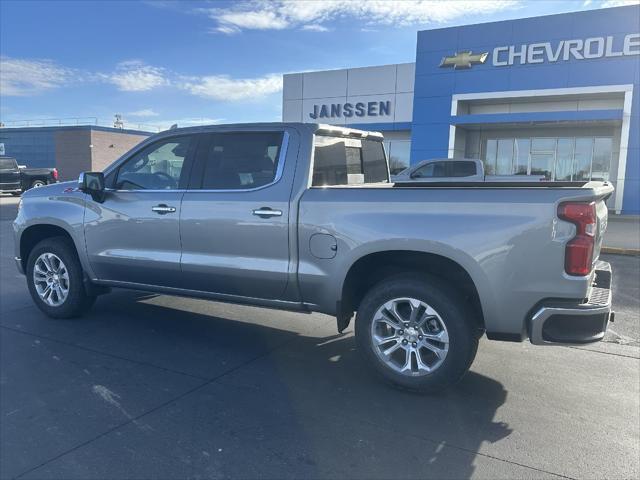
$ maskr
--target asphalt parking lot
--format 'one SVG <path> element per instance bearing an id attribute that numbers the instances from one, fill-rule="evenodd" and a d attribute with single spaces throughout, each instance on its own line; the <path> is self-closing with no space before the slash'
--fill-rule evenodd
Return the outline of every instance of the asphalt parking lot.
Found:
<path id="1" fill-rule="evenodd" d="M 151 478 L 573 478 L 639 478 L 640 472 L 640 257 L 606 256 L 614 267 L 616 320 L 604 342 L 583 348 L 543 347 L 483 340 L 471 371 L 457 387 L 438 396 L 422 396 L 396 390 L 378 381 L 356 353 L 352 329 L 338 336 L 334 319 L 320 315 L 305 315 L 166 296 L 118 291 L 100 298 L 91 313 L 80 320 L 50 321 L 32 305 L 24 280 L 14 269 L 11 225 L 17 201 L 4 197 L 0 201 L 0 474 L 1 478 L 114 479 Z"/>

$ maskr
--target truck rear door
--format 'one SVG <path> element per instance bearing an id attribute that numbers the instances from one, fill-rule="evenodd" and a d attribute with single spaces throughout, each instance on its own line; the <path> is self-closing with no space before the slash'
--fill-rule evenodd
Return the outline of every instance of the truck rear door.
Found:
<path id="1" fill-rule="evenodd" d="M 235 131 L 210 133 L 201 141 L 188 189 L 183 197 L 180 224 L 182 251 L 181 263 L 183 288 L 214 293 L 266 299 L 280 299 L 286 288 L 289 275 L 294 271 L 290 264 L 290 211 L 289 206 L 297 153 L 297 136 L 279 127 L 256 131 Z M 291 163 L 290 168 L 286 168 L 285 162 Z"/>

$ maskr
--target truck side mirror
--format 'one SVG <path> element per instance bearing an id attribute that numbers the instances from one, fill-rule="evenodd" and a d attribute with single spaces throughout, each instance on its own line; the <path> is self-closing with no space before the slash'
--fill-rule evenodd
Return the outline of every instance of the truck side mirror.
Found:
<path id="1" fill-rule="evenodd" d="M 105 193 L 105 181 L 103 172 L 82 172 L 79 177 L 78 182 L 78 189 L 81 191 L 90 195 L 94 201 L 101 203 L 104 201 Z"/>

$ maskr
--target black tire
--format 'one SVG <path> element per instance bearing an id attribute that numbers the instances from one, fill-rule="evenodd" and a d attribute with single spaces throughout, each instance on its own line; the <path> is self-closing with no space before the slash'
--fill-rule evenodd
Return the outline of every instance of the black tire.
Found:
<path id="1" fill-rule="evenodd" d="M 47 184 L 47 182 L 39 179 L 36 179 L 31 183 L 30 188 L 37 188 L 48 185 Z"/>
<path id="2" fill-rule="evenodd" d="M 65 319 L 79 316 L 88 310 L 95 303 L 96 297 L 87 295 L 85 289 L 83 279 L 83 271 L 74 246 L 69 240 L 63 237 L 53 237 L 41 241 L 33 248 L 29 255 L 26 268 L 26 275 L 29 291 L 34 302 L 39 309 L 49 317 L 59 319 Z M 69 278 L 68 293 L 66 299 L 58 306 L 50 306 L 41 298 L 36 290 L 34 279 L 34 268 L 36 261 L 43 253 L 51 253 L 60 258 L 66 267 Z"/>
<path id="3" fill-rule="evenodd" d="M 406 389 L 423 392 L 437 392 L 452 386 L 462 378 L 471 366 L 477 351 L 479 338 L 477 325 L 473 314 L 462 297 L 458 295 L 452 286 L 432 276 L 419 274 L 401 274 L 386 279 L 372 287 L 361 302 L 357 314 L 355 325 L 355 331 L 358 347 L 368 363 L 372 365 L 378 374 L 395 385 Z M 376 312 L 389 300 L 408 297 L 420 300 L 434 309 L 439 315 L 448 333 L 448 351 L 442 363 L 430 373 L 414 376 L 398 372 L 383 362 L 374 349 L 371 330 Z"/>

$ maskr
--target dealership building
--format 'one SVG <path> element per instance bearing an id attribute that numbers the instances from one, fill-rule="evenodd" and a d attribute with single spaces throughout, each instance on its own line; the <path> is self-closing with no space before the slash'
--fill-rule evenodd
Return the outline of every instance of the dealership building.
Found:
<path id="1" fill-rule="evenodd" d="M 482 158 L 487 173 L 499 175 L 544 175 L 557 181 L 608 180 L 616 186 L 616 193 L 608 202 L 609 208 L 617 213 L 640 215 L 640 6 L 636 5 L 423 31 L 418 32 L 415 63 L 290 74 L 284 76 L 283 103 L 283 120 L 327 123 L 381 131 L 384 135 L 393 171 L 428 158 Z"/>

